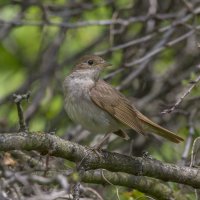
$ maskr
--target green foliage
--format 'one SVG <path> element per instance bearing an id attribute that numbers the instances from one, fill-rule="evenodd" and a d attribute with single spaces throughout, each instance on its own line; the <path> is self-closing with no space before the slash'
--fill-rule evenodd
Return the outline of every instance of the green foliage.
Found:
<path id="1" fill-rule="evenodd" d="M 30 124 L 29 122 L 29 127 L 30 131 L 38 131 L 45 130 L 45 122 L 43 118 L 44 117 L 37 116 L 36 117 L 35 116 L 33 120 L 31 120 Z"/>
<path id="2" fill-rule="evenodd" d="M 2 7 L 0 9 L 0 19 L 11 20 L 14 18 L 15 18 L 16 14 L 19 12 L 20 8 L 19 6 L 15 5 L 16 6 L 10 5 L 6 5 L 8 6 Z"/>
<path id="3" fill-rule="evenodd" d="M 154 157 L 159 160 L 162 160 L 166 162 L 173 162 L 180 159 L 181 155 L 180 156 L 181 148 L 183 151 L 184 145 L 185 144 L 181 144 L 177 147 L 178 146 L 172 146 L 171 143 L 167 142 L 164 142 L 160 151 L 156 151 L 156 153 L 154 148 L 154 153 L 152 154 L 156 156 Z"/>
<path id="4" fill-rule="evenodd" d="M 6 73 L 8 71 L 20 70 L 21 66 L 20 67 L 20 63 L 17 57 L 12 50 L 13 49 L 9 47 L 9 43 L 7 43 L 5 42 L 0 44 L 0 52 L 1 52 L 0 56 L 0 60 L 1 66 L 0 64 L 0 69 L 2 72 L 2 76 L 4 72 Z"/>
<path id="5" fill-rule="evenodd" d="M 26 74 L 24 70 L 18 70 L 13 68 L 15 68 L 17 64 L 16 62 L 16 65 L 9 65 L 9 63 L 7 63 L 5 67 L 6 67 L 10 70 L 6 70 L 2 69 L 1 72 L 2 73 L 0 81 L 0 97 L 2 97 L 14 91 L 20 86 L 21 86 L 25 79 L 25 74 Z"/>
<path id="6" fill-rule="evenodd" d="M 58 96 L 58 95 L 51 99 L 50 97 L 48 100 L 48 96 L 47 94 L 44 100 L 43 98 L 42 104 L 42 108 L 45 110 L 41 110 L 46 114 L 47 119 L 51 119 L 57 116 L 59 112 L 63 107 L 64 106 L 62 106 L 64 102 L 63 101 L 63 96 Z M 48 107 L 44 106 L 47 105 L 48 105 Z"/>
<path id="7" fill-rule="evenodd" d="M 116 6 L 120 9 L 124 8 L 131 7 L 134 1 L 126 0 L 120 1 L 122 0 L 117 0 L 116 2 Z"/>
<path id="8" fill-rule="evenodd" d="M 172 48 L 169 48 L 165 49 L 165 51 L 161 52 L 158 59 L 155 61 L 154 66 L 155 71 L 156 75 L 158 73 L 164 74 L 166 71 L 167 70 L 173 65 L 175 61 L 172 59 L 171 59 L 174 55 L 174 50 Z"/>
<path id="9" fill-rule="evenodd" d="M 35 21 L 39 21 L 41 18 L 42 13 L 41 12 L 41 8 L 40 10 L 38 6 L 32 6 L 27 9 L 25 17 L 27 21 L 28 20 Z"/>
<path id="10" fill-rule="evenodd" d="M 40 41 L 40 33 L 37 27 L 33 27 L 25 26 L 24 27 L 16 28 L 11 34 L 11 41 L 18 47 L 16 47 L 20 54 L 24 56 L 27 60 L 32 61 L 33 61 L 36 59 L 37 53 L 39 49 L 40 42 L 34 42 L 36 41 Z"/>
<path id="11" fill-rule="evenodd" d="M 120 197 L 121 200 L 136 200 L 134 199 L 148 200 L 149 198 L 145 195 L 137 190 L 133 190 L 129 192 L 124 192 Z"/>

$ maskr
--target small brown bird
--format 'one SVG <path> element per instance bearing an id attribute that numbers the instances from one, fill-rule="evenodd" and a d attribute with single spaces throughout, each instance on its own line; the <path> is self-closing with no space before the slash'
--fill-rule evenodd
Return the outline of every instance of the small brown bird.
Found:
<path id="1" fill-rule="evenodd" d="M 81 58 L 75 68 L 70 75 L 66 76 L 63 85 L 65 100 L 65 109 L 71 119 L 76 122 L 80 124 L 85 128 L 90 131 L 96 133 L 102 133 L 106 134 L 103 141 L 97 146 L 100 147 L 107 137 L 112 133 L 114 133 L 121 137 L 125 139 L 129 138 L 125 131 L 127 129 L 132 129 L 139 133 L 144 134 L 147 132 L 151 132 L 161 136 L 173 142 L 178 143 L 184 140 L 177 135 L 153 122 L 137 110 L 130 102 L 126 97 L 110 85 L 105 82 L 99 78 L 100 72 L 107 67 L 111 65 L 100 57 L 95 55 L 86 55 Z"/>

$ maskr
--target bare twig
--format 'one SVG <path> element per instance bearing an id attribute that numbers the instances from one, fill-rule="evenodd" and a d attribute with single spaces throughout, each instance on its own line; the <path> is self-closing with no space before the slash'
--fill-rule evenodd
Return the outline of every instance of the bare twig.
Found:
<path id="1" fill-rule="evenodd" d="M 166 109 L 160 113 L 164 114 L 173 112 L 181 103 L 188 94 L 190 94 L 190 93 L 195 86 L 197 85 L 200 80 L 200 76 L 199 76 L 190 84 L 192 84 L 176 102 L 170 109 Z"/>
<path id="2" fill-rule="evenodd" d="M 21 101 L 24 99 L 28 101 L 29 97 L 30 97 L 30 93 L 28 93 L 21 95 L 13 94 L 14 102 L 16 103 L 17 107 L 19 122 L 19 127 L 20 125 L 19 131 L 26 131 L 24 132 L 28 131 L 28 128 L 25 121 L 23 111 L 21 104 Z"/>
<path id="3" fill-rule="evenodd" d="M 190 113 L 188 121 L 189 133 L 189 134 L 186 141 L 184 150 L 182 156 L 182 164 L 185 165 L 186 165 L 186 159 L 188 158 L 190 150 L 191 150 L 192 143 L 194 136 L 195 133 L 194 122 L 193 123 L 196 112 L 197 114 L 197 109 L 195 109 Z"/>
<path id="4" fill-rule="evenodd" d="M 78 182 L 74 185 L 73 190 L 73 200 L 79 200 L 80 196 L 80 182 Z"/>

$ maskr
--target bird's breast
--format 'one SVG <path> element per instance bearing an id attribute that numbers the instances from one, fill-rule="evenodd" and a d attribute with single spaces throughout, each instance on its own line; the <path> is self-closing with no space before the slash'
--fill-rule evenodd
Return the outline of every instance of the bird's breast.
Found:
<path id="1" fill-rule="evenodd" d="M 71 119 L 77 123 L 81 124 L 83 127 L 90 131 L 98 133 L 105 133 L 114 131 L 119 129 L 117 121 L 105 111 L 99 108 L 91 99 L 89 93 L 90 89 L 95 85 L 94 81 L 89 79 L 81 80 L 76 79 L 72 79 L 70 80 L 65 80 L 64 86 L 65 100 L 65 109 Z"/>

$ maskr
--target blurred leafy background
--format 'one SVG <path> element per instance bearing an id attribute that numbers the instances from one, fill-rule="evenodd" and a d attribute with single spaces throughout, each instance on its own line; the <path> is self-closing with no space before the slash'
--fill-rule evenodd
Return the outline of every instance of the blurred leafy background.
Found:
<path id="1" fill-rule="evenodd" d="M 93 145 L 102 135 L 97 136 L 87 132 L 71 121 L 65 113 L 63 107 L 62 81 L 76 63 L 79 58 L 86 54 L 99 54 L 114 65 L 109 70 L 102 74 L 103 78 L 121 91 L 145 114 L 156 122 L 186 138 L 190 136 L 193 138 L 197 137 L 200 128 L 199 121 L 199 108 L 200 90 L 197 85 L 176 110 L 168 114 L 161 114 L 162 111 L 173 106 L 177 99 L 190 87 L 191 81 L 195 81 L 200 69 L 199 63 L 200 59 L 198 46 L 200 4 L 198 0 L 159 1 L 155 0 L 94 0 L 90 1 L 78 0 L 73 1 L 67 0 L 28 0 L 24 1 L 18 0 L 1 0 L 0 6 L 0 132 L 10 132 L 18 129 L 17 114 L 12 98 L 12 93 L 22 93 L 31 92 L 31 97 L 28 103 L 23 105 L 27 122 L 31 131 L 45 131 L 50 132 L 55 131 L 60 137 L 86 145 Z M 113 137 L 107 148 L 112 151 L 116 151 L 128 154 L 130 152 L 134 155 L 141 156 L 144 151 L 148 151 L 155 158 L 169 162 L 179 162 L 185 165 L 189 165 L 190 152 L 185 150 L 185 144 L 173 144 L 161 138 L 156 138 L 150 135 L 146 137 L 130 132 L 134 138 L 132 142 Z M 130 199 L 133 193 L 122 194 L 122 199 Z M 192 126 L 195 132 L 188 132 Z M 134 198 L 142 194 L 138 193 Z"/>

